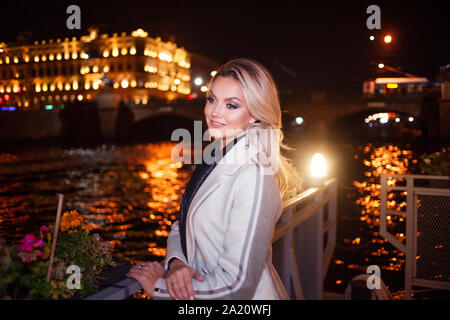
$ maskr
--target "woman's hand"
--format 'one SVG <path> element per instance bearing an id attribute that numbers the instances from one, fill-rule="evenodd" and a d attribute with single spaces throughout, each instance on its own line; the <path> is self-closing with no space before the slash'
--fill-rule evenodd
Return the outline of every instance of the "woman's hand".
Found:
<path id="1" fill-rule="evenodd" d="M 149 262 L 140 263 L 132 267 L 126 276 L 136 279 L 140 283 L 142 287 L 147 293 L 147 294 L 152 295 L 156 282 L 160 278 L 164 277 L 164 270 L 162 266 L 157 261 Z"/>
<path id="2" fill-rule="evenodd" d="M 187 266 L 183 261 L 177 259 L 171 263 L 169 273 L 166 278 L 166 285 L 170 295 L 173 299 L 178 300 L 194 300 L 194 292 L 192 282 L 192 277 L 199 281 L 203 281 L 203 279 L 199 273 L 195 270 Z"/>

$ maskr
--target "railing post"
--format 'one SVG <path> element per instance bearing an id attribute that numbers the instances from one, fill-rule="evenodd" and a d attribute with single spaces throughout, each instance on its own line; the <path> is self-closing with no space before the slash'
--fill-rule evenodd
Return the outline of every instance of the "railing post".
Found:
<path id="1" fill-rule="evenodd" d="M 411 299 L 412 281 L 412 277 L 413 265 L 415 262 L 416 257 L 412 255 L 414 255 L 415 235 L 414 236 L 415 230 L 414 226 L 415 224 L 415 211 L 414 209 L 416 204 L 414 204 L 414 178 L 409 176 L 406 177 L 407 181 L 406 186 L 407 190 L 407 194 L 406 221 L 406 235 L 405 270 L 405 299 Z"/>

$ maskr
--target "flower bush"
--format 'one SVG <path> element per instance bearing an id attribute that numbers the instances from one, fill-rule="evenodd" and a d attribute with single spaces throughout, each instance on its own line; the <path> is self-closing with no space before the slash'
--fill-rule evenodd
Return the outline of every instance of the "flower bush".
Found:
<path id="1" fill-rule="evenodd" d="M 450 176 L 450 147 L 446 149 L 444 147 L 440 152 L 436 152 L 428 154 L 422 154 L 419 158 L 423 161 L 420 165 L 422 173 L 425 174 L 431 175 Z"/>
<path id="2" fill-rule="evenodd" d="M 47 283 L 46 279 L 53 236 L 53 226 L 42 226 L 39 231 L 39 237 L 28 233 L 17 245 L 8 245 L 5 240 L 0 239 L 0 298 L 9 299 L 19 299 L 23 298 L 34 299 L 50 298 L 55 299 L 68 299 L 78 292 L 81 298 L 98 291 L 98 282 L 96 277 L 108 266 L 113 265 L 111 251 L 112 246 L 108 243 L 102 242 L 98 234 L 91 234 L 86 225 L 83 224 L 83 217 L 75 210 L 64 212 L 61 218 L 55 254 L 53 262 L 50 283 Z M 81 271 L 81 290 L 69 289 L 66 283 L 71 274 L 66 274 L 66 270 L 71 264 L 79 267 Z"/>

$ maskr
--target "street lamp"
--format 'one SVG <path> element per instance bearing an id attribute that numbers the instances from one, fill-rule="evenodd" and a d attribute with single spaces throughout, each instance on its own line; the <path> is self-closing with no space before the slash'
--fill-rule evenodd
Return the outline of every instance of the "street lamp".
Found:
<path id="1" fill-rule="evenodd" d="M 322 186 L 325 179 L 327 175 L 326 170 L 327 172 L 327 166 L 325 158 L 321 153 L 315 153 L 312 158 L 310 166 L 310 171 L 312 186 L 314 187 L 318 187 Z"/>
<path id="2" fill-rule="evenodd" d="M 387 34 L 384 38 L 384 42 L 387 43 L 391 43 L 392 39 L 392 36 L 388 35 Z"/>

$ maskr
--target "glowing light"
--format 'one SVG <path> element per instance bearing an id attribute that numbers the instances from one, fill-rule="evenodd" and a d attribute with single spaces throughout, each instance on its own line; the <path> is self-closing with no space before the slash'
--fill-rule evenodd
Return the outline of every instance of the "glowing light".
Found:
<path id="1" fill-rule="evenodd" d="M 202 85 L 203 81 L 201 77 L 196 77 L 194 81 L 195 85 L 199 86 Z"/>
<path id="2" fill-rule="evenodd" d="M 61 60 L 62 58 L 62 56 L 59 52 L 56 57 L 57 60 Z"/>
<path id="3" fill-rule="evenodd" d="M 19 61 L 20 60 L 16 57 L 14 57 L 14 63 L 18 63 Z"/>
<path id="4" fill-rule="evenodd" d="M 396 123 L 400 122 L 400 118 L 396 117 L 398 118 L 395 118 L 395 122 L 398 122 Z"/>
<path id="5" fill-rule="evenodd" d="M 9 56 L 6 56 L 5 59 L 6 64 L 9 64 L 10 63 L 10 59 Z"/>
<path id="6" fill-rule="evenodd" d="M 124 55 L 126 55 L 128 51 L 127 48 L 122 48 L 121 50 L 121 54 Z"/>
<path id="7" fill-rule="evenodd" d="M 130 53 L 131 55 L 135 55 L 136 53 L 136 49 L 137 48 L 134 47 L 130 48 Z"/>
<path id="8" fill-rule="evenodd" d="M 65 89 L 66 91 L 70 90 L 70 84 L 68 83 L 65 84 Z"/>
<path id="9" fill-rule="evenodd" d="M 413 117 L 409 117 L 408 120 L 410 122 L 414 121 L 414 118 Z"/>
<path id="10" fill-rule="evenodd" d="M 83 96 L 81 94 L 77 96 L 77 98 L 80 102 L 81 101 L 83 100 Z"/>
<path id="11" fill-rule="evenodd" d="M 301 125 L 304 121 L 305 120 L 301 117 L 297 117 L 296 116 L 295 121 L 297 125 Z"/>
<path id="12" fill-rule="evenodd" d="M 54 55 L 53 54 L 49 54 L 49 60 L 52 61 L 54 60 Z"/>
<path id="13" fill-rule="evenodd" d="M 214 70 L 209 74 L 213 77 L 218 73 L 216 72 L 218 71 Z"/>
<path id="14" fill-rule="evenodd" d="M 324 177 L 328 174 L 326 172 L 327 168 L 327 167 L 325 159 L 323 155 L 319 153 L 317 153 L 313 155 L 313 156 L 310 167 L 311 176 L 316 177 Z"/>
<path id="15" fill-rule="evenodd" d="M 90 56 L 86 53 L 85 52 L 81 53 L 81 58 L 84 59 L 88 59 L 89 57 Z"/>
<path id="16" fill-rule="evenodd" d="M 199 89 L 203 92 L 205 92 L 209 89 L 208 88 L 207 86 L 203 86 Z"/>
<path id="17" fill-rule="evenodd" d="M 132 31 L 131 35 L 134 37 L 147 37 L 148 35 L 149 34 L 142 29 L 140 28 L 134 31 Z"/>
<path id="18" fill-rule="evenodd" d="M 386 35 L 384 38 L 384 42 L 387 43 L 391 43 L 392 39 L 393 38 L 389 35 Z"/>
<path id="19" fill-rule="evenodd" d="M 160 60 L 164 61 L 171 62 L 172 58 L 169 53 L 164 52 L 160 52 L 159 55 L 158 54 Z"/>
<path id="20" fill-rule="evenodd" d="M 46 92 L 48 89 L 47 84 L 43 84 L 42 87 L 42 91 Z"/>
<path id="21" fill-rule="evenodd" d="M 384 114 L 379 118 L 379 122 L 383 124 L 387 123 L 389 118 L 388 114 L 384 113 L 386 114 Z"/>
<path id="22" fill-rule="evenodd" d="M 372 42 L 375 38 L 373 35 L 369 37 L 369 38 Z"/>
<path id="23" fill-rule="evenodd" d="M 99 72 L 98 71 L 98 66 L 94 65 L 96 66 L 93 66 L 92 71 L 95 73 Z"/>
<path id="24" fill-rule="evenodd" d="M 85 82 L 85 87 L 84 85 L 85 89 L 85 90 L 89 90 L 90 88 L 90 84 L 87 80 L 87 82 Z"/>
<path id="25" fill-rule="evenodd" d="M 40 84 L 36 84 L 35 89 L 36 92 L 40 92 L 41 90 Z"/>
<path id="26" fill-rule="evenodd" d="M 112 56 L 117 57 L 119 53 L 118 49 L 116 48 L 115 47 L 112 51 Z"/>
<path id="27" fill-rule="evenodd" d="M 109 72 L 109 67 L 107 64 L 105 67 L 104 65 L 103 72 L 105 73 Z"/>
<path id="28" fill-rule="evenodd" d="M 132 80 L 130 83 L 131 88 L 132 87 L 136 87 L 137 83 L 136 84 L 136 80 Z"/>
<path id="29" fill-rule="evenodd" d="M 113 88 L 117 89 L 118 87 L 119 89 L 119 83 L 115 82 L 113 85 Z"/>
<path id="30" fill-rule="evenodd" d="M 30 58 L 28 55 L 25 55 L 24 57 L 24 61 L 27 62 L 29 62 Z"/>
<path id="31" fill-rule="evenodd" d="M 387 86 L 387 88 L 391 89 L 395 89 L 398 88 L 398 84 L 394 83 L 388 83 Z"/>
<path id="32" fill-rule="evenodd" d="M 34 58 L 35 63 L 36 62 L 39 62 L 40 58 L 39 60 L 39 56 L 36 55 Z"/>
<path id="33" fill-rule="evenodd" d="M 70 57 L 70 56 L 69 52 L 65 52 L 64 57 L 64 59 L 68 60 Z"/>
<path id="34" fill-rule="evenodd" d="M 77 59 L 77 56 L 78 58 L 77 52 L 73 52 L 72 55 L 72 59 Z"/>
<path id="35" fill-rule="evenodd" d="M 179 83 L 180 85 L 180 79 L 175 79 L 174 82 L 174 84 L 178 85 Z"/>
<path id="36" fill-rule="evenodd" d="M 107 58 L 109 55 L 109 51 L 108 50 L 104 50 L 103 53 L 103 57 Z"/>
<path id="37" fill-rule="evenodd" d="M 383 63 L 379 63 L 378 66 L 380 69 L 383 68 L 384 68 L 384 64 Z"/>
<path id="38" fill-rule="evenodd" d="M 78 83 L 75 79 L 75 82 L 74 80 L 72 86 L 74 90 L 78 90 Z"/>
<path id="39" fill-rule="evenodd" d="M 92 86 L 94 90 L 97 90 L 99 87 L 99 81 L 97 80 L 98 81 L 94 81 Z"/>
<path id="40" fill-rule="evenodd" d="M 123 88 L 127 88 L 129 84 L 128 80 L 125 79 L 121 81 L 121 87 Z"/>

